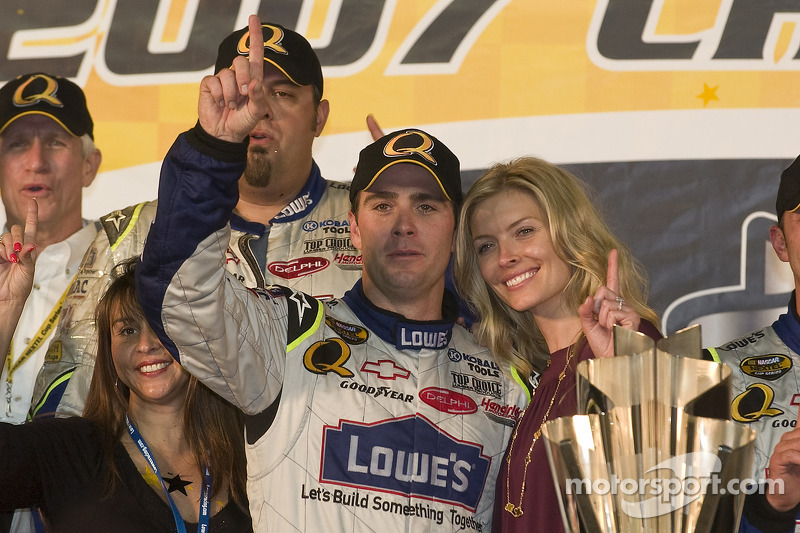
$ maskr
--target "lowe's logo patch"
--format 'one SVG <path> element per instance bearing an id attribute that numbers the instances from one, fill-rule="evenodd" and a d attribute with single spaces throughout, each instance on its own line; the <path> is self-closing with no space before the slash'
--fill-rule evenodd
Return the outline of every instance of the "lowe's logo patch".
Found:
<path id="1" fill-rule="evenodd" d="M 327 426 L 323 429 L 323 454 L 320 481 L 353 487 L 369 489 L 442 502 L 461 506 L 475 512 L 490 466 L 490 459 L 483 455 L 481 446 L 460 441 L 442 431 L 421 415 L 412 416 L 369 424 L 341 421 L 339 427 Z"/>
<path id="2" fill-rule="evenodd" d="M 395 331 L 396 335 L 395 346 L 398 350 L 411 349 L 419 350 L 424 348 L 439 349 L 446 347 L 450 341 L 452 333 L 452 324 L 414 324 L 398 322 Z"/>

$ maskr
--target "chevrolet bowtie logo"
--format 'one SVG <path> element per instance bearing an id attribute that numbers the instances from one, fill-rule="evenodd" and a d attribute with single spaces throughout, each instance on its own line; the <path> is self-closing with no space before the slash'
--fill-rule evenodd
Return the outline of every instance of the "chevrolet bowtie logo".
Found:
<path id="1" fill-rule="evenodd" d="M 376 374 L 379 378 L 386 380 L 394 380 L 397 378 L 408 379 L 410 372 L 404 368 L 397 366 L 392 360 L 381 360 L 376 362 L 365 362 L 360 370 L 363 372 L 372 373 Z"/>

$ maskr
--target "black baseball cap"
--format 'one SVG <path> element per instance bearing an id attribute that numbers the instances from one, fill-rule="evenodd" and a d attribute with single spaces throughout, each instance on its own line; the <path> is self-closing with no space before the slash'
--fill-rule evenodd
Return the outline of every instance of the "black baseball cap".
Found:
<path id="1" fill-rule="evenodd" d="M 448 199 L 460 206 L 463 198 L 459 160 L 442 142 L 432 135 L 417 129 L 404 129 L 388 134 L 364 148 L 361 152 L 350 188 L 350 197 L 351 203 L 359 191 L 367 190 L 383 172 L 393 165 L 404 163 L 416 164 L 426 169 L 435 179 Z"/>
<path id="2" fill-rule="evenodd" d="M 323 91 L 323 79 L 321 65 L 315 52 L 307 40 L 301 35 L 278 24 L 268 23 L 262 23 L 262 30 L 264 41 L 264 60 L 270 63 L 280 70 L 291 82 L 298 86 L 311 85 L 317 89 L 321 98 Z M 224 39 L 219 46 L 215 67 L 215 73 L 230 67 L 237 56 L 249 57 L 249 31 L 248 26 L 234 32 Z"/>
<path id="3" fill-rule="evenodd" d="M 66 78 L 41 72 L 37 72 L 19 76 L 5 84 L 0 90 L 0 135 L 14 120 L 27 115 L 43 115 L 53 119 L 71 134 L 78 137 L 87 134 L 93 139 L 93 122 L 87 106 L 85 95 L 80 87 Z"/>
<path id="4" fill-rule="evenodd" d="M 776 202 L 776 211 L 779 222 L 784 211 L 795 212 L 800 206 L 800 156 L 788 167 L 782 172 Z"/>

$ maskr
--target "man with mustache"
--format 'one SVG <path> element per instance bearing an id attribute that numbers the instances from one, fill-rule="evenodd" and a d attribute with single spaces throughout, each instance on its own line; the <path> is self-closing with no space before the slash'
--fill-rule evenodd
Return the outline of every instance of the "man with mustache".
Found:
<path id="1" fill-rule="evenodd" d="M 264 40 L 264 63 L 263 82 L 268 92 L 270 107 L 248 134 L 247 165 L 238 181 L 239 193 L 231 219 L 232 231 L 225 257 L 226 268 L 248 287 L 264 287 L 275 283 L 295 288 L 320 298 L 340 296 L 361 276 L 361 256 L 350 241 L 348 184 L 325 180 L 312 157 L 312 144 L 326 126 L 330 105 L 323 97 L 323 77 L 320 63 L 312 47 L 302 35 L 274 23 L 263 23 L 262 29 Z M 152 201 L 115 211 L 101 218 L 103 229 L 87 252 L 78 275 L 78 290 L 68 296 L 60 328 L 38 380 L 31 410 L 34 417 L 80 415 L 93 371 L 96 346 L 93 313 L 97 302 L 111 282 L 110 268 L 125 259 L 140 254 L 158 203 Z M 247 27 L 232 33 L 220 43 L 214 72 L 228 70 L 236 56 L 249 57 Z"/>

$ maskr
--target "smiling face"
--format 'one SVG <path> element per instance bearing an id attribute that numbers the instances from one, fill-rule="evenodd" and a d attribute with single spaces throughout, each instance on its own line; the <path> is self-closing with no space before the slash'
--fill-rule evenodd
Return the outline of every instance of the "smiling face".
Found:
<path id="1" fill-rule="evenodd" d="M 118 307 L 112 315 L 110 326 L 110 345 L 113 363 L 119 379 L 130 389 L 130 407 L 131 411 L 144 404 L 182 408 L 184 404 L 188 388 L 189 375 L 170 355 L 147 324 L 143 316 L 132 316 L 122 313 Z"/>
<path id="2" fill-rule="evenodd" d="M 82 189 L 90 184 L 95 177 L 99 163 L 99 155 L 85 158 L 82 153 L 82 141 L 77 137 L 73 136 L 52 119 L 41 115 L 31 115 L 18 118 L 8 126 L 0 136 L 0 191 L 6 210 L 9 224 L 23 224 L 29 199 L 35 196 L 39 206 L 39 230 L 45 233 L 68 236 L 81 227 Z"/>
<path id="3" fill-rule="evenodd" d="M 317 107 L 314 102 L 314 94 L 312 86 L 296 86 L 284 74 L 271 64 L 264 63 L 264 82 L 268 97 L 268 105 L 265 117 L 260 120 L 251 132 L 249 139 L 247 168 L 244 175 L 246 184 L 253 187 L 264 187 L 270 184 L 273 177 L 296 176 L 301 177 L 300 186 L 304 183 L 311 167 L 313 139 L 320 135 L 326 122 L 329 108 L 327 101 L 322 100 Z"/>
<path id="4" fill-rule="evenodd" d="M 500 299 L 519 312 L 529 311 L 536 316 L 555 318 L 572 315 L 564 296 L 564 290 L 571 276 L 571 267 L 557 255 L 551 236 L 545 214 L 532 196 L 519 190 L 509 189 L 493 195 L 476 205 L 469 220 L 473 241 L 473 245 L 482 277 Z"/>
<path id="5" fill-rule="evenodd" d="M 383 172 L 368 189 L 359 193 L 358 216 L 350 215 L 352 243 L 363 253 L 363 280 L 365 293 L 372 302 L 385 309 L 403 313 L 399 306 L 428 300 L 437 313 L 441 314 L 441 300 L 444 288 L 444 277 L 451 253 L 455 222 L 452 204 L 446 197 L 432 175 L 425 169 L 415 164 L 401 163 L 392 166 Z"/>

